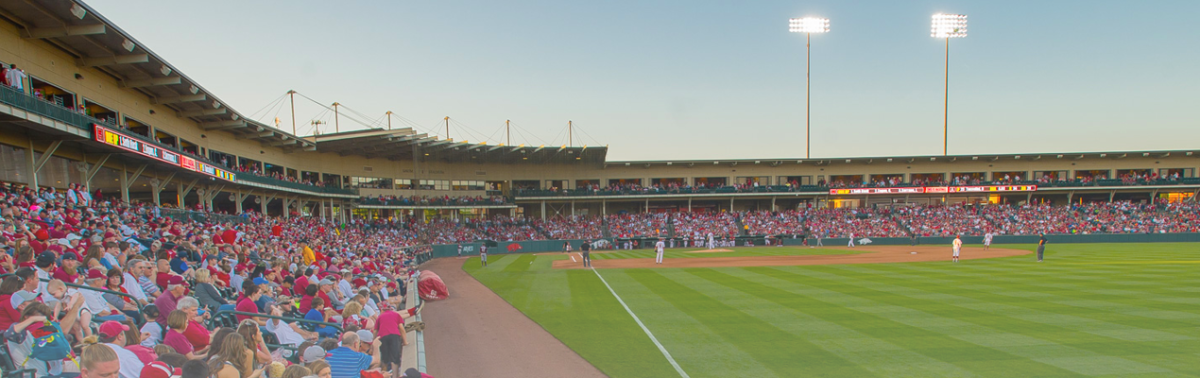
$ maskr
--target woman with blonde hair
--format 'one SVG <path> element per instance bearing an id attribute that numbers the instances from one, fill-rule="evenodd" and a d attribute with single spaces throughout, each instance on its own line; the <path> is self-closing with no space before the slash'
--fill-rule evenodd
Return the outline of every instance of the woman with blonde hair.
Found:
<path id="1" fill-rule="evenodd" d="M 307 368 L 311 371 L 311 373 L 319 378 L 331 378 L 331 368 L 329 363 L 324 360 L 318 360 L 307 364 Z"/>
<path id="2" fill-rule="evenodd" d="M 252 357 L 246 347 L 246 341 L 241 335 L 235 332 L 230 334 L 223 339 L 208 362 L 211 373 L 215 371 L 214 378 L 256 378 L 261 377 L 264 369 L 253 369 Z"/>
<path id="3" fill-rule="evenodd" d="M 310 369 L 300 365 L 293 365 L 286 368 L 280 378 L 302 378 L 313 374 Z"/>
<path id="4" fill-rule="evenodd" d="M 220 294 L 212 283 L 212 279 L 210 271 L 206 269 L 198 269 L 195 273 L 194 297 L 199 301 L 201 307 L 214 311 L 220 308 L 220 306 L 229 304 Z"/>
<path id="5" fill-rule="evenodd" d="M 358 326 L 359 329 L 372 329 L 375 323 L 369 318 L 360 315 L 363 308 L 359 302 L 355 300 L 349 300 L 343 309 L 342 314 L 342 324 L 344 329 L 352 325 Z"/>

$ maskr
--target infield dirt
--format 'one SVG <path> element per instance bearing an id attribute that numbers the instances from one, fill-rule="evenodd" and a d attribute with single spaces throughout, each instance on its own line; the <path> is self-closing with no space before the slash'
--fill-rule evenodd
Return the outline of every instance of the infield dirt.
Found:
<path id="1" fill-rule="evenodd" d="M 663 264 L 656 264 L 653 258 L 625 259 L 592 259 L 592 266 L 597 269 L 662 268 L 697 268 L 810 265 L 891 263 L 910 262 L 951 261 L 951 249 L 947 246 L 863 246 L 858 248 L 838 247 L 822 247 L 828 249 L 842 249 L 850 251 L 871 251 L 866 253 L 835 255 L 758 256 L 703 257 L 664 259 Z M 1033 251 L 1009 249 L 993 248 L 987 250 L 977 247 L 963 247 L 960 254 L 960 260 L 968 260 L 1007 257 L 1031 254 Z M 552 267 L 558 269 L 579 269 L 584 268 L 581 262 L 574 262 L 570 260 L 553 261 Z"/>

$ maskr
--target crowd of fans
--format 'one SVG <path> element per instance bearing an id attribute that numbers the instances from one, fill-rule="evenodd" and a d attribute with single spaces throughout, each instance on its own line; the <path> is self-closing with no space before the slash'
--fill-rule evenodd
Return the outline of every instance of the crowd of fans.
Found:
<path id="1" fill-rule="evenodd" d="M 548 219 L 544 221 L 540 220 L 534 220 L 533 225 L 539 230 L 549 239 L 594 239 L 603 237 L 603 232 L 604 222 L 600 217 L 578 216 L 571 216 L 567 217 L 557 216 Z"/>
<path id="2" fill-rule="evenodd" d="M 356 377 L 374 372 L 399 376 L 400 349 L 407 344 L 404 327 L 421 327 L 416 323 L 405 324 L 420 308 L 405 308 L 402 299 L 419 253 L 420 233 L 394 225 L 359 222 L 339 224 L 312 218 L 251 218 L 247 223 L 207 223 L 158 217 L 156 209 L 111 202 L 70 200 L 71 191 L 0 189 L 0 240 L 7 253 L 0 253 L 0 323 L 11 365 L 43 376 L 80 371 L 85 375 L 128 378 L 182 376 L 201 377 Z M 58 326 L 66 337 L 47 338 Z"/>

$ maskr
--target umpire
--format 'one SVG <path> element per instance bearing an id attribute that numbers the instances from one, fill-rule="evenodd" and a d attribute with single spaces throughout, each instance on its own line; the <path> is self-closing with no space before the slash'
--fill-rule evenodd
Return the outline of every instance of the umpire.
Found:
<path id="1" fill-rule="evenodd" d="M 1037 249 L 1037 261 L 1042 263 L 1045 248 L 1045 244 L 1048 243 L 1044 233 L 1042 233 L 1040 237 L 1039 242 Z"/>
<path id="2" fill-rule="evenodd" d="M 588 239 L 583 242 L 580 248 L 581 253 L 584 266 L 587 267 L 591 267 L 590 262 L 590 251 L 592 247 L 592 240 Z"/>

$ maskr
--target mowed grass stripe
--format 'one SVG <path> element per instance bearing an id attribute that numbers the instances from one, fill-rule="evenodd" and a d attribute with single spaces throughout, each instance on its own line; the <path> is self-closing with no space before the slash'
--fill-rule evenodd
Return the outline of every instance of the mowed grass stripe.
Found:
<path id="1" fill-rule="evenodd" d="M 883 339 L 873 337 L 847 325 L 839 324 L 840 317 L 818 317 L 805 313 L 823 305 L 810 301 L 800 304 L 796 294 L 780 290 L 750 293 L 760 284 L 732 287 L 735 283 L 706 276 L 710 269 L 659 270 L 663 276 L 701 292 L 714 299 L 764 321 L 788 333 L 799 340 L 804 340 L 816 346 L 882 377 L 973 377 L 974 373 L 957 366 L 918 353 Z M 807 357 L 796 351 L 791 351 L 792 343 L 777 345 L 796 355 L 796 364 L 807 364 Z M 723 274 L 726 269 L 717 269 L 717 273 Z M 740 376 L 755 376 L 748 374 Z"/>
<path id="2" fill-rule="evenodd" d="M 627 270 L 628 275 L 662 297 L 681 311 L 707 326 L 722 337 L 726 342 L 731 343 L 754 358 L 758 363 L 782 377 L 819 376 L 834 376 L 865 377 L 874 375 L 865 369 L 817 347 L 809 342 L 795 338 L 782 330 L 754 317 L 748 315 L 736 308 L 728 306 L 688 287 L 666 278 L 651 269 Z M 801 356 L 806 359 L 804 363 L 796 363 Z M 780 347 L 787 344 L 788 348 Z"/>
<path id="3" fill-rule="evenodd" d="M 523 272 L 529 270 L 532 264 L 536 257 L 531 254 L 523 254 L 518 257 L 513 261 L 505 266 L 503 270 L 507 272 L 517 273 L 518 272 Z"/>
<path id="4" fill-rule="evenodd" d="M 711 269 L 688 269 L 689 273 L 740 292 L 766 300 L 805 314 L 854 330 L 863 334 L 903 348 L 909 352 L 975 373 L 985 373 L 1008 370 L 1015 376 L 1028 377 L 1068 377 L 1081 375 L 1049 365 L 1029 360 L 1024 357 L 1008 353 L 1004 351 L 955 339 L 941 333 L 902 323 L 878 314 L 869 313 L 782 289 L 774 285 L 765 284 Z M 761 274 L 770 277 L 777 274 L 760 268 L 746 268 L 745 271 Z M 916 376 L 931 376 L 935 374 L 921 375 Z M 879 368 L 896 368 L 884 366 Z M 882 354 L 889 351 L 878 351 Z"/>
<path id="5" fill-rule="evenodd" d="M 734 344 L 726 342 L 720 334 L 676 307 L 661 296 L 628 275 L 626 270 L 602 270 L 605 279 L 688 374 L 694 378 L 743 376 L 769 378 L 784 378 L 755 361 L 753 357 Z M 661 274 L 668 275 L 671 271 L 657 270 Z M 692 282 L 679 282 L 690 286 Z"/>
<path id="6" fill-rule="evenodd" d="M 936 332 L 955 332 L 954 337 L 974 343 L 989 342 L 986 335 L 991 333 L 1012 334 L 1022 339 L 1021 344 L 1035 342 L 1042 345 L 1025 345 L 1018 347 L 997 348 L 1022 357 L 1082 374 L 1093 375 L 1103 372 L 1127 374 L 1144 373 L 1167 373 L 1168 369 L 1131 360 L 1110 353 L 1112 348 L 1130 344 L 1120 340 L 1065 328 L 1057 325 L 1041 323 L 958 306 L 953 300 L 953 296 L 946 296 L 940 301 L 891 292 L 875 288 L 876 284 L 862 280 L 858 277 L 844 277 L 828 271 L 837 269 L 826 267 L 822 269 L 801 269 L 796 272 L 779 269 L 755 269 L 754 271 L 878 302 L 894 309 L 881 308 L 881 316 L 893 319 L 901 319 Z M 1169 348 L 1155 348 L 1161 353 L 1170 353 Z M 877 286 L 898 285 L 899 280 Z M 893 308 L 907 309 L 907 313 L 899 312 Z"/>
<path id="7" fill-rule="evenodd" d="M 957 295 L 988 303 L 1005 302 L 1015 308 L 993 308 L 992 311 L 1004 311 L 1022 316 L 1045 315 L 1080 317 L 1063 323 L 1091 324 L 1106 323 L 1098 329 L 1125 330 L 1171 329 L 1200 326 L 1200 315 L 1188 321 L 1181 317 L 1174 321 L 1135 315 L 1164 307 L 1174 307 L 1157 305 L 1135 297 L 1118 297 L 1075 290 L 1050 289 L 1033 281 L 983 277 L 977 273 L 973 274 L 968 270 L 957 272 L 936 271 L 912 267 L 875 267 L 865 266 L 843 266 L 839 268 L 869 277 L 885 276 L 908 287 L 926 290 L 937 290 L 941 288 L 921 283 L 919 278 L 932 274 L 957 278 L 952 286 Z M 1011 296 L 999 294 L 1012 291 L 1045 294 L 1036 301 L 1016 300 Z M 992 280 L 1004 281 L 993 285 L 979 284 Z M 909 269 L 913 274 L 897 272 L 891 269 Z M 1016 308 L 1040 311 L 1041 313 L 1031 313 Z"/>

